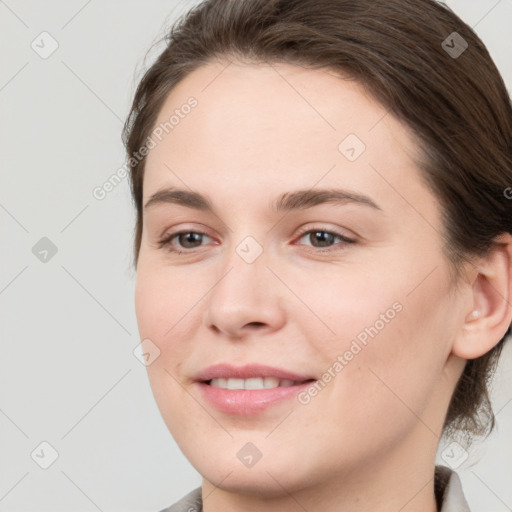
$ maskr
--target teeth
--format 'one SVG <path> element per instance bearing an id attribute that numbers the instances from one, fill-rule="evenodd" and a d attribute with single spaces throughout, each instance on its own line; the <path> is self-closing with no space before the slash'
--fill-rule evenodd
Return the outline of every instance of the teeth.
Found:
<path id="1" fill-rule="evenodd" d="M 272 377 L 266 377 L 262 378 L 247 378 L 249 379 L 231 378 L 227 379 L 221 378 L 215 378 L 210 381 L 210 385 L 221 388 L 233 390 L 249 389 L 250 390 L 266 389 L 275 388 L 281 386 L 285 387 L 297 384 L 297 382 L 292 380 L 286 379 L 279 380 L 279 379 Z"/>
<path id="2" fill-rule="evenodd" d="M 231 379 L 227 379 L 227 389 L 233 390 L 240 389 L 244 389 L 244 380 L 242 379 L 235 378 Z"/>
<path id="3" fill-rule="evenodd" d="M 239 389 L 248 389 L 253 390 L 269 388 L 277 387 L 279 383 L 279 379 L 271 379 L 277 382 L 270 383 L 273 385 L 266 385 L 265 379 L 261 378 L 249 378 L 244 380 L 240 379 L 242 381 L 242 385 Z"/>

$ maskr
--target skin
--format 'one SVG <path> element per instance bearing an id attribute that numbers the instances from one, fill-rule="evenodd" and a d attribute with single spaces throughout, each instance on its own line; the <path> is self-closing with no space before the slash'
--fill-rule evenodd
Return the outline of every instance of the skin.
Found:
<path id="1" fill-rule="evenodd" d="M 144 205 L 155 192 L 169 185 L 206 194 L 215 208 L 216 215 L 175 204 L 156 204 L 145 209 L 136 285 L 136 311 L 141 339 L 149 338 L 160 349 L 160 356 L 147 367 L 153 393 L 167 426 L 186 457 L 203 477 L 204 511 L 283 511 L 314 510 L 430 512 L 437 511 L 433 483 L 435 457 L 449 401 L 467 359 L 485 354 L 500 340 L 511 320 L 511 237 L 502 237 L 503 246 L 467 269 L 467 275 L 457 289 L 451 280 L 447 260 L 442 252 L 440 205 L 421 180 L 415 158 L 419 155 L 414 135 L 357 84 L 324 70 L 310 70 L 288 64 L 267 65 L 218 61 L 199 68 L 178 84 L 165 101 L 155 126 L 194 96 L 199 104 L 148 153 L 144 182 Z M 219 412 L 203 399 L 192 378 L 199 370 L 219 362 L 267 364 L 320 378 L 366 327 L 371 326 L 397 302 L 403 307 L 306 406 L 293 398 L 249 418 Z M 358 204 L 324 204 L 285 214 L 272 212 L 269 202 L 284 192 L 332 187 L 346 189 L 370 196 L 382 210 Z M 337 147 L 351 132 L 363 140 L 367 149 L 354 161 L 349 161 Z M 193 244 L 174 236 L 172 246 L 187 253 L 178 255 L 157 244 L 162 237 L 180 230 L 206 234 Z M 247 263 L 235 250 L 246 236 L 252 236 L 264 250 L 253 263 Z M 351 245 L 334 238 L 325 246 L 313 233 L 300 235 L 299 230 L 334 230 L 356 241 Z M 263 454 L 260 460 L 248 469 L 236 454 L 249 441 Z M 476 318 L 470 316 L 475 307 L 482 313 Z"/>

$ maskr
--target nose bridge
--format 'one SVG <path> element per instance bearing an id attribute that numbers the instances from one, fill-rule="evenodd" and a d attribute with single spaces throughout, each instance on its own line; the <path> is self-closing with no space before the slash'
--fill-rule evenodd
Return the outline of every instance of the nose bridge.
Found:
<path id="1" fill-rule="evenodd" d="M 226 307 L 234 308 L 235 306 L 240 309 L 252 307 L 260 301 L 260 297 L 267 287 L 268 275 L 264 274 L 269 272 L 265 266 L 267 259 L 262 245 L 253 236 L 246 236 L 239 244 L 234 244 L 225 258 L 222 275 L 219 275 L 219 281 L 211 293 Z"/>
<path id="2" fill-rule="evenodd" d="M 248 324 L 265 324 L 276 327 L 282 317 L 280 309 L 280 303 L 277 299 L 277 290 L 274 275 L 267 268 L 268 258 L 262 244 L 251 236 L 246 236 L 241 242 L 233 245 L 229 253 L 225 256 L 225 261 L 209 296 L 208 311 L 208 318 L 210 325 L 215 325 L 219 330 L 233 334 Z"/>

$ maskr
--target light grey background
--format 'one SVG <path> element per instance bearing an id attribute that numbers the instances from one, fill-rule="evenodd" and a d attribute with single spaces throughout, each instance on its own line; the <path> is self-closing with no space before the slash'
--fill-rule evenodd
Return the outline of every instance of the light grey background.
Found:
<path id="1" fill-rule="evenodd" d="M 120 133 L 138 79 L 144 67 L 143 56 L 174 18 L 196 2 L 174 1 L 72 1 L 0 0 L 0 170 L 0 218 L 1 226 L 0 305 L 2 316 L 0 368 L 0 443 L 0 511 L 157 511 L 177 500 L 202 480 L 178 449 L 161 418 L 149 386 L 145 368 L 132 353 L 139 342 L 133 299 L 135 274 L 130 268 L 134 217 L 127 180 L 123 180 L 104 200 L 96 200 L 92 193 L 125 163 Z M 493 392 L 498 427 L 491 437 L 470 449 L 468 457 L 457 469 L 473 511 L 500 512 L 512 511 L 512 348 L 509 343 L 505 349 Z M 447 2 L 482 37 L 511 90 L 512 86 L 512 0 L 456 0 Z M 42 263 L 31 250 L 45 236 L 57 247 L 57 253 Z M 39 55 L 51 49 L 52 40 L 41 32 L 47 31 L 59 46 L 47 59 Z M 47 470 L 39 466 L 51 461 L 51 448 L 40 443 L 48 442 L 59 456 Z M 146 59 L 149 66 L 159 47 Z"/>

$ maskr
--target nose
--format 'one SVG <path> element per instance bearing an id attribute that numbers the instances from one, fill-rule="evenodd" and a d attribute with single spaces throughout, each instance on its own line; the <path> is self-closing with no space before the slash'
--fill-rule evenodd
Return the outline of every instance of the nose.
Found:
<path id="1" fill-rule="evenodd" d="M 206 320 L 209 328 L 230 338 L 242 339 L 252 332 L 257 331 L 262 334 L 280 329 L 285 324 L 285 300 L 282 283 L 276 277 L 276 268 L 270 270 L 268 266 L 269 262 L 264 250 L 254 261 L 250 262 L 240 255 L 238 251 L 234 250 L 228 259 L 224 260 L 226 264 L 217 275 L 211 291 L 207 297 Z"/>

